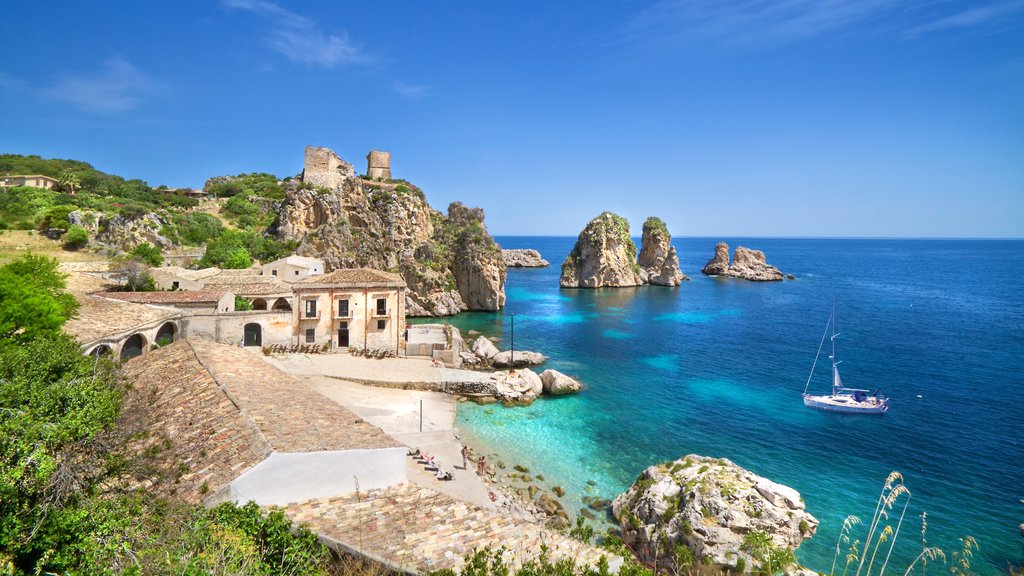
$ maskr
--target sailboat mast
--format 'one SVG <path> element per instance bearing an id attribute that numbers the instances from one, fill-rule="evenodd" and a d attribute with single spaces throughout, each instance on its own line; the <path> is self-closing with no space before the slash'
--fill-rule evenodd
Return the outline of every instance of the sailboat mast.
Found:
<path id="1" fill-rule="evenodd" d="M 833 394 L 836 394 L 837 370 L 835 344 L 836 336 L 836 317 L 835 298 L 833 298 L 832 321 L 832 336 L 831 338 L 832 350 L 830 358 L 832 362 L 832 374 Z"/>

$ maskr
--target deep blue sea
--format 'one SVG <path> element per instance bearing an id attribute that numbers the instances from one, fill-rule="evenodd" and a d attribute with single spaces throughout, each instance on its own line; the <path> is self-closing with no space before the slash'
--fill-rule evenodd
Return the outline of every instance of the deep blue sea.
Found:
<path id="1" fill-rule="evenodd" d="M 460 405 L 456 422 L 464 434 L 567 489 L 566 504 L 577 510 L 584 494 L 612 498 L 628 487 L 645 467 L 691 453 L 727 458 L 752 471 L 801 491 L 809 511 L 822 522 L 816 536 L 798 549 L 799 560 L 813 568 L 828 572 L 842 520 L 852 514 L 869 521 L 883 481 L 890 471 L 902 472 L 912 496 L 893 560 L 900 572 L 921 549 L 921 512 L 927 512 L 927 542 L 950 551 L 959 547 L 958 537 L 971 534 L 981 546 L 973 561 L 974 572 L 991 575 L 1024 562 L 1024 542 L 1017 527 L 1024 521 L 1024 360 L 1024 241 L 976 240 L 728 239 L 729 244 L 764 250 L 770 263 L 797 277 L 792 282 L 760 283 L 704 277 L 700 272 L 719 238 L 674 238 L 684 272 L 692 279 L 678 288 L 653 287 L 569 291 L 558 287 L 559 267 L 575 238 L 507 237 L 497 239 L 504 248 L 537 248 L 553 265 L 547 269 L 509 269 L 505 311 L 459 315 L 452 324 L 500 338 L 507 349 L 514 314 L 516 348 L 540 351 L 553 359 L 545 365 L 579 378 L 587 387 L 579 396 L 539 401 L 528 407 Z M 837 415 L 804 408 L 800 397 L 835 297 L 838 303 L 838 354 L 847 386 L 882 390 L 892 398 L 892 409 L 884 416 Z M 823 353 L 810 390 L 822 393 L 830 387 L 827 354 Z"/>

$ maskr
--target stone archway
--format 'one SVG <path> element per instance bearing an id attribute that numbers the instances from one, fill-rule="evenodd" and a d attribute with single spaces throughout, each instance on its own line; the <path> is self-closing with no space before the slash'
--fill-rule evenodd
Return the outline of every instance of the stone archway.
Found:
<path id="1" fill-rule="evenodd" d="M 267 310 L 267 301 L 262 298 L 256 298 L 252 300 L 252 310 Z"/>
<path id="2" fill-rule="evenodd" d="M 172 343 L 177 340 L 177 326 L 172 322 L 164 323 L 157 332 L 155 338 L 156 345 L 163 346 Z"/>
<path id="3" fill-rule="evenodd" d="M 111 347 L 105 344 L 102 344 L 95 347 L 89 351 L 87 355 L 95 357 L 111 354 L 112 352 Z"/>
<path id="4" fill-rule="evenodd" d="M 248 323 L 244 325 L 243 334 L 243 346 L 262 346 L 262 328 L 260 324 L 256 323 Z"/>
<path id="5" fill-rule="evenodd" d="M 144 354 L 147 344 L 145 337 L 141 333 L 136 333 L 126 339 L 121 347 L 120 357 L 121 361 L 130 359 Z"/>
<path id="6" fill-rule="evenodd" d="M 292 311 L 292 308 L 287 298 L 279 297 L 274 303 L 272 307 L 273 310 L 282 311 Z"/>

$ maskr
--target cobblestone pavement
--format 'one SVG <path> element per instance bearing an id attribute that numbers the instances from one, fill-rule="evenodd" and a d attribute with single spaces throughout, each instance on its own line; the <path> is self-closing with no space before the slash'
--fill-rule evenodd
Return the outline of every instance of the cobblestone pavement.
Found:
<path id="1" fill-rule="evenodd" d="M 507 551 L 506 559 L 514 564 L 539 555 L 541 545 L 546 545 L 551 562 L 570 557 L 580 564 L 595 564 L 605 552 L 529 522 L 493 512 L 416 485 L 403 485 L 341 497 L 289 504 L 283 511 L 295 522 L 304 524 L 311 529 L 352 549 L 404 570 L 423 572 L 448 568 L 458 571 L 462 566 L 464 557 L 477 549 L 504 547 Z M 609 563 L 616 570 L 621 563 L 621 557 L 608 557 Z"/>

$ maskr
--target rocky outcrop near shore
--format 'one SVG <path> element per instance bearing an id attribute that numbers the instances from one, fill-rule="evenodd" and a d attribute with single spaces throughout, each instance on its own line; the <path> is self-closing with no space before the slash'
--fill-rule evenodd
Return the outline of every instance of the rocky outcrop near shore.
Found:
<path id="1" fill-rule="evenodd" d="M 543 384 L 543 391 L 545 394 L 558 395 L 564 395 L 579 392 L 581 385 L 578 381 L 556 370 L 548 369 L 541 373 L 540 377 Z"/>
<path id="2" fill-rule="evenodd" d="M 629 231 L 629 225 L 625 218 L 609 212 L 605 212 L 590 221 L 580 234 L 573 249 L 562 264 L 560 286 L 564 288 L 590 288 L 639 286 L 645 283 L 641 273 L 641 268 L 636 264 L 637 250 Z"/>
<path id="3" fill-rule="evenodd" d="M 119 214 L 113 216 L 96 211 L 80 209 L 68 213 L 68 221 L 70 225 L 78 226 L 87 230 L 96 242 L 125 251 L 130 251 L 140 244 L 149 243 L 162 249 L 172 248 L 174 244 L 171 240 L 160 234 L 161 230 L 170 223 L 166 216 L 156 213 L 147 213 L 136 216 L 130 216 Z"/>
<path id="4" fill-rule="evenodd" d="M 612 510 L 622 529 L 624 542 L 644 563 L 657 563 L 657 568 L 670 571 L 686 567 L 675 565 L 677 554 L 658 553 L 666 547 L 675 551 L 677 544 L 689 548 L 698 562 L 724 570 L 742 572 L 757 567 L 757 561 L 743 547 L 744 536 L 756 531 L 765 533 L 774 547 L 794 549 L 803 541 L 814 534 L 819 522 L 806 511 L 799 492 L 756 475 L 727 460 L 689 454 L 678 460 L 646 469 L 630 489 L 614 500 Z"/>
<path id="5" fill-rule="evenodd" d="M 277 238 L 299 242 L 297 254 L 322 258 L 329 269 L 365 266 L 385 270 L 399 270 L 408 285 L 407 309 L 410 316 L 445 316 L 468 310 L 496 311 L 505 304 L 504 286 L 506 271 L 500 248 L 486 230 L 483 211 L 457 202 L 450 205 L 446 216 L 430 207 L 422 191 L 405 181 L 376 182 L 360 178 L 352 166 L 327 148 L 307 147 L 305 168 L 301 177 L 285 183 L 285 198 L 270 229 Z"/>
<path id="6" fill-rule="evenodd" d="M 529 268 L 538 267 L 546 267 L 550 265 L 548 261 L 542 258 L 541 254 L 536 250 L 530 249 L 503 249 L 502 254 L 505 265 L 509 268 L 516 267 L 525 267 Z"/>
<path id="7" fill-rule="evenodd" d="M 784 274 L 777 268 L 766 263 L 766 258 L 763 251 L 748 249 L 739 245 L 735 250 L 731 264 L 729 258 L 729 248 L 727 243 L 720 242 L 716 245 L 714 257 L 706 263 L 702 271 L 705 275 L 733 277 L 753 281 L 780 281 L 784 279 Z"/>
<path id="8" fill-rule="evenodd" d="M 650 217 L 645 221 L 642 231 L 642 240 L 638 263 L 650 284 L 666 286 L 678 286 L 683 280 L 690 280 L 680 271 L 678 255 L 675 248 L 671 246 L 671 236 L 666 225 L 660 218 Z"/>

